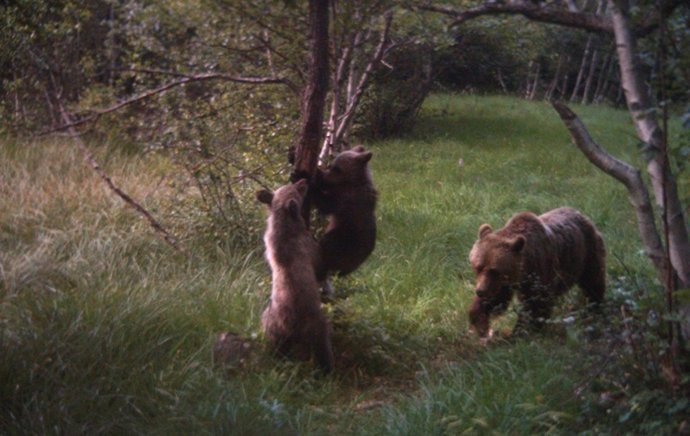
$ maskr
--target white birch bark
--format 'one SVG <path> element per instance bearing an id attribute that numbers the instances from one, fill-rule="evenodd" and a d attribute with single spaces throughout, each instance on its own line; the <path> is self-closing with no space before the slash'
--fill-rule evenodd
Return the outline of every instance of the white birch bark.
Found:
<path id="1" fill-rule="evenodd" d="M 632 32 L 628 15 L 629 7 L 627 0 L 609 0 L 617 52 L 621 73 L 621 80 L 626 102 L 638 135 L 652 154 L 646 165 L 657 206 L 667 213 L 670 261 L 683 287 L 690 287 L 690 243 L 683 210 L 678 194 L 676 182 L 671 173 L 663 148 L 663 134 L 656 117 L 654 108 L 651 104 L 649 96 L 637 68 L 635 56 L 636 51 L 635 38 Z"/>

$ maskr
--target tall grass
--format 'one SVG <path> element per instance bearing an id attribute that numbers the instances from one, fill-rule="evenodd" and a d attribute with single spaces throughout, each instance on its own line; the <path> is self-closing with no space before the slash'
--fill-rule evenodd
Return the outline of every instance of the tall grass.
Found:
<path id="1" fill-rule="evenodd" d="M 421 392 L 403 400 L 400 405 L 382 411 L 383 425 L 371 433 L 384 432 L 397 435 L 440 434 L 458 434 L 491 432 L 499 434 L 543 434 L 574 423 L 577 412 L 577 403 L 572 394 L 575 381 L 571 374 L 562 372 L 563 362 L 570 358 L 561 347 L 556 348 L 556 353 L 547 349 L 551 343 L 522 342 L 510 347 L 502 348 L 486 354 L 479 360 L 455 363 L 438 371 L 431 372 L 425 371 L 421 379 Z"/>
<path id="2" fill-rule="evenodd" d="M 336 376 L 316 377 L 312 365 L 275 359 L 260 345 L 259 316 L 268 299 L 270 280 L 258 233 L 248 245 L 218 244 L 199 234 L 185 239 L 186 256 L 175 253 L 154 235 L 149 227 L 107 190 L 67 140 L 0 142 L 0 433 L 19 434 L 197 434 L 392 433 L 425 434 L 489 428 L 514 434 L 569 428 L 578 406 L 570 387 L 583 376 L 566 364 L 576 343 L 545 338 L 482 347 L 467 332 L 467 311 L 473 278 L 466 259 L 480 223 L 487 222 L 497 227 L 521 209 L 541 212 L 568 204 L 590 216 L 603 233 L 610 251 L 608 273 L 612 277 L 634 274 L 638 280 L 653 277 L 636 234 L 633 214 L 622 187 L 592 167 L 570 143 L 567 132 L 546 104 L 499 97 L 438 96 L 428 99 L 414 132 L 403 138 L 370 144 L 374 152 L 373 169 L 381 200 L 378 208 L 379 236 L 375 253 L 359 271 L 335 284 L 348 298 L 326 307 L 335 325 Z M 130 155 L 100 147 L 98 156 L 115 180 L 165 222 L 170 216 L 165 179 L 171 168 L 162 157 Z M 616 155 L 638 161 L 627 113 L 603 108 L 579 108 L 592 133 Z M 257 337 L 257 351 L 249 366 L 230 373 L 213 367 L 212 346 L 221 330 Z M 509 315 L 498 323 L 498 329 L 509 329 L 514 318 Z"/>

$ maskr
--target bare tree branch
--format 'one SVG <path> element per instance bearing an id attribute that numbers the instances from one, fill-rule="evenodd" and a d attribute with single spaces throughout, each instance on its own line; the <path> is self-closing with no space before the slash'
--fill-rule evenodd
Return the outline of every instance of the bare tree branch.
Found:
<path id="1" fill-rule="evenodd" d="M 628 191 L 630 200 L 636 211 L 639 232 L 647 254 L 661 275 L 666 269 L 666 258 L 660 237 L 654 219 L 654 210 L 650 200 L 649 194 L 638 169 L 627 163 L 612 156 L 600 145 L 593 140 L 587 129 L 574 112 L 563 102 L 553 101 L 552 105 L 568 129 L 575 144 L 587 158 L 591 162 L 605 173 L 624 184 Z"/>
<path id="2" fill-rule="evenodd" d="M 188 83 L 213 80 L 219 80 L 245 84 L 251 84 L 255 85 L 264 84 L 290 84 L 287 79 L 279 77 L 250 77 L 238 76 L 222 73 L 205 73 L 190 75 L 170 71 L 150 69 L 139 69 L 140 71 L 150 73 L 171 75 L 183 78 L 182 79 L 171 82 L 138 95 L 131 97 L 105 109 L 99 109 L 91 111 L 90 115 L 84 117 L 78 120 L 72 120 L 70 117 L 70 122 L 43 132 L 39 135 L 44 135 L 57 131 L 66 130 L 91 122 L 95 122 L 102 116 L 116 111 L 126 106 L 143 101 L 152 97 L 166 92 L 176 87 L 184 85 Z"/>
<path id="3" fill-rule="evenodd" d="M 345 70 L 352 61 L 352 52 L 355 46 L 355 43 L 361 33 L 358 31 L 350 35 L 350 43 L 342 48 L 340 54 L 335 72 L 335 76 L 332 81 L 332 90 L 331 105 L 329 117 L 326 127 L 326 133 L 318 160 L 319 166 L 325 162 L 334 142 L 334 137 L 341 106 L 341 90 L 344 85 L 345 77 Z"/>
<path id="4" fill-rule="evenodd" d="M 351 126 L 354 115 L 371 75 L 376 67 L 380 64 L 390 45 L 389 36 L 392 20 L 392 11 L 387 11 L 384 15 L 384 26 L 380 33 L 378 43 L 361 75 L 357 77 L 353 53 L 356 49 L 362 47 L 365 39 L 362 35 L 361 31 L 356 33 L 351 39 L 351 43 L 343 49 L 336 69 L 330 116 L 327 126 L 327 134 L 324 140 L 319 157 L 319 162 L 324 162 L 335 145 L 341 143 L 344 139 Z M 345 112 L 340 116 L 340 91 L 344 86 L 346 69 L 349 63 L 348 82 L 344 98 Z"/>
<path id="5" fill-rule="evenodd" d="M 574 12 L 564 8 L 558 8 L 553 6 L 527 0 L 515 0 L 506 2 L 487 2 L 471 8 L 459 9 L 441 5 L 428 4 L 419 7 L 420 9 L 444 14 L 454 19 L 451 25 L 455 26 L 474 18 L 485 15 L 512 14 L 519 14 L 533 20 L 604 33 L 613 33 L 611 22 L 605 17 L 586 12 Z"/>
<path id="6" fill-rule="evenodd" d="M 374 69 L 381 61 L 388 41 L 388 37 L 392 21 L 392 14 L 389 10 L 384 16 L 384 28 L 381 33 L 378 45 L 375 52 L 361 76 L 354 93 L 348 96 L 348 102 L 346 110 L 335 133 L 333 143 L 337 143 L 342 140 L 352 121 L 354 114 L 369 80 L 369 78 Z"/>
<path id="7" fill-rule="evenodd" d="M 613 25 L 610 18 L 601 14 L 596 14 L 580 11 L 571 4 L 561 5 L 556 5 L 527 0 L 509 0 L 505 1 L 489 1 L 470 8 L 456 8 L 445 5 L 429 3 L 419 6 L 419 9 L 445 14 L 453 18 L 452 27 L 477 17 L 487 15 L 510 14 L 520 14 L 532 20 L 588 30 L 593 32 L 613 34 Z M 668 0 L 663 3 L 661 10 L 655 9 L 644 17 L 640 23 L 633 29 L 633 33 L 640 38 L 654 31 L 658 28 L 662 16 L 667 16 L 687 0 Z"/>

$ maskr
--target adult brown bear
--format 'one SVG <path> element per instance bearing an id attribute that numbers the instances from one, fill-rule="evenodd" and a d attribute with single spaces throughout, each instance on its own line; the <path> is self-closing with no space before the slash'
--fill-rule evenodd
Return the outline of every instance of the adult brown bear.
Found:
<path id="1" fill-rule="evenodd" d="M 478 237 L 468 257 L 476 275 L 475 299 L 469 311 L 470 323 L 482 338 L 490 334 L 490 317 L 505 312 L 511 302 L 514 290 L 523 305 L 515 328 L 518 332 L 527 327 L 538 328 L 549 318 L 556 299 L 574 285 L 578 284 L 591 304 L 603 301 L 606 284 L 605 271 L 606 250 L 602 237 L 590 219 L 574 209 L 563 207 L 538 216 L 530 212 L 523 212 L 513 216 L 503 228 L 494 232 L 489 224 L 480 225 Z"/>

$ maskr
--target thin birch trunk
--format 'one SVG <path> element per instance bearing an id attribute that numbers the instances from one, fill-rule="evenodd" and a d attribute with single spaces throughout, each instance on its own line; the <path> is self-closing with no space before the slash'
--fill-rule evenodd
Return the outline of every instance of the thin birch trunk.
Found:
<path id="1" fill-rule="evenodd" d="M 610 71 L 608 75 L 605 87 L 602 92 L 601 99 L 602 101 L 609 96 L 612 96 L 618 84 L 619 80 L 615 80 L 621 76 L 618 72 L 618 64 L 617 59 L 615 53 L 614 53 L 611 66 Z"/>
<path id="2" fill-rule="evenodd" d="M 534 64 L 534 60 L 530 60 L 528 64 L 528 67 L 526 75 L 524 79 L 523 85 L 521 87 L 521 94 L 522 94 L 524 98 L 528 98 L 531 92 L 530 85 L 531 87 L 531 76 Z"/>
<path id="3" fill-rule="evenodd" d="M 378 43 L 361 72 L 357 66 L 358 62 L 357 58 L 365 58 L 364 45 L 368 36 L 372 33 L 370 29 L 365 36 L 361 31 L 357 32 L 348 47 L 343 48 L 335 73 L 334 88 L 332 92 L 331 110 L 327 127 L 328 131 L 319 154 L 319 161 L 322 165 L 331 153 L 345 142 L 351 128 L 355 113 L 365 89 L 369 85 L 370 76 L 382 61 L 389 43 L 389 34 L 392 21 L 392 14 L 389 10 L 383 16 L 384 26 L 380 34 Z"/>
<path id="4" fill-rule="evenodd" d="M 361 36 L 361 32 L 355 32 L 349 39 L 347 46 L 341 47 L 341 52 L 332 82 L 331 99 L 331 105 L 329 117 L 326 128 L 326 133 L 319 157 L 318 165 L 323 165 L 327 160 L 332 151 L 335 140 L 335 133 L 337 128 L 338 120 L 340 116 L 341 100 L 342 99 L 341 92 L 344 86 L 345 78 L 345 71 L 350 69 L 350 65 L 353 61 L 352 56 L 355 45 Z"/>
<path id="5" fill-rule="evenodd" d="M 593 99 L 593 103 L 601 103 L 605 96 L 607 91 L 611 76 L 613 72 L 616 59 L 614 51 L 613 50 L 609 53 L 605 69 L 599 77 L 599 79 L 595 93 Z"/>
<path id="6" fill-rule="evenodd" d="M 592 58 L 590 63 L 589 70 L 585 84 L 585 89 L 584 87 L 581 103 L 586 105 L 589 101 L 589 96 L 592 82 L 598 65 L 599 59 L 599 51 L 595 49 L 593 52 Z"/>
<path id="7" fill-rule="evenodd" d="M 537 62 L 536 66 L 534 78 L 529 97 L 530 100 L 533 100 L 535 98 L 537 91 L 538 88 L 541 71 L 541 64 Z"/>
<path id="8" fill-rule="evenodd" d="M 670 262 L 683 287 L 690 287 L 690 242 L 683 209 L 678 194 L 676 182 L 671 173 L 663 148 L 663 135 L 643 82 L 639 75 L 635 57 L 636 49 L 635 38 L 631 30 L 628 0 L 609 0 L 618 57 L 621 68 L 621 78 L 626 101 L 639 137 L 653 154 L 646 165 L 657 206 L 661 209 L 667 211 L 666 219 L 668 223 Z"/>
<path id="9" fill-rule="evenodd" d="M 593 39 L 593 35 L 590 34 L 588 37 L 577 78 L 570 100 L 572 103 L 577 99 L 579 91 L 580 86 L 588 60 L 590 56 L 590 52 L 592 48 Z M 606 0 L 598 0 L 597 2 L 596 15 L 601 15 L 604 13 L 606 6 Z M 582 9 L 585 10 L 588 2 L 586 2 Z"/>
<path id="10" fill-rule="evenodd" d="M 612 64 L 613 55 L 612 51 L 609 51 L 608 55 L 604 58 L 599 74 L 598 74 L 596 86 L 592 96 L 592 102 L 596 103 L 609 73 L 611 62 Z"/>
<path id="11" fill-rule="evenodd" d="M 500 67 L 497 71 L 497 79 L 502 89 L 505 94 L 508 94 L 508 90 L 502 75 L 502 74 Z"/>
<path id="12" fill-rule="evenodd" d="M 369 82 L 369 79 L 376 66 L 382 61 L 385 50 L 388 44 L 388 38 L 393 16 L 391 11 L 384 13 L 384 28 L 381 33 L 375 52 L 366 66 L 356 85 L 353 93 L 348 92 L 348 100 L 346 108 L 335 134 L 334 143 L 337 144 L 344 140 L 350 130 L 356 109 Z"/>
<path id="13" fill-rule="evenodd" d="M 565 98 L 566 93 L 567 93 L 570 76 L 568 72 L 569 69 L 566 67 L 564 70 L 564 74 L 560 90 L 560 98 Z M 570 56 L 566 54 L 566 64 L 567 66 L 570 62 Z"/>
<path id="14" fill-rule="evenodd" d="M 590 35 L 587 40 L 581 62 L 570 99 L 570 102 L 574 102 L 578 96 L 579 89 L 590 54 L 593 37 L 594 36 Z"/>
<path id="15" fill-rule="evenodd" d="M 562 68 L 564 55 L 560 54 L 558 60 L 557 67 L 552 81 L 545 96 L 546 100 L 550 100 L 557 87 L 561 70 Z"/>

